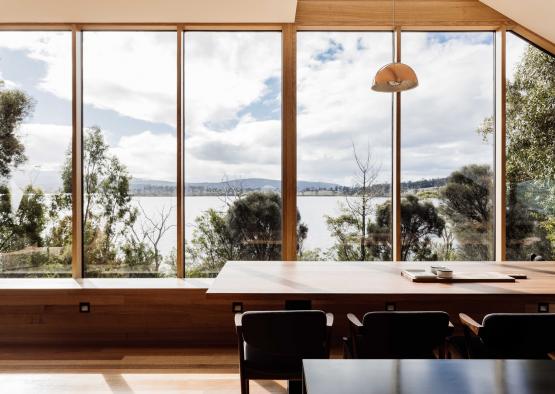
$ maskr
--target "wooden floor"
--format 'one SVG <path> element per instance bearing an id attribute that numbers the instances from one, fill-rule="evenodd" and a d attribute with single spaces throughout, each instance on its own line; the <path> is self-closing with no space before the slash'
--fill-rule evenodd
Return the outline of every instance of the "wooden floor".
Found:
<path id="1" fill-rule="evenodd" d="M 111 347 L 107 348 L 85 347 L 78 348 L 2 346 L 0 350 L 0 392 L 14 394 L 54 394 L 84 394 L 155 393 L 159 394 L 174 393 L 192 393 L 196 394 L 209 393 L 240 393 L 236 349 L 232 348 L 162 348 L 158 347 L 124 348 Z M 286 393 L 286 381 L 260 381 L 251 383 L 251 393 Z"/>

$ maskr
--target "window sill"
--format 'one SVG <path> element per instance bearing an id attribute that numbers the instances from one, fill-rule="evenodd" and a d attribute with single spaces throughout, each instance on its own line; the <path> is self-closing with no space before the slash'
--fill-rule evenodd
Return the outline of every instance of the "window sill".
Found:
<path id="1" fill-rule="evenodd" d="M 105 289 L 119 289 L 123 290 L 146 289 L 208 289 L 214 280 L 213 278 L 190 278 L 186 279 L 168 278 L 99 278 L 77 279 L 64 278 L 60 279 L 40 278 L 6 278 L 0 280 L 0 291 L 7 290 L 82 290 Z"/>

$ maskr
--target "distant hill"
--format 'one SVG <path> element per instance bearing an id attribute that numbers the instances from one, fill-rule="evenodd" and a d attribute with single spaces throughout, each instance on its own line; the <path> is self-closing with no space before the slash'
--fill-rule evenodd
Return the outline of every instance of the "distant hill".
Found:
<path id="1" fill-rule="evenodd" d="M 230 188 L 247 191 L 268 190 L 281 191 L 281 180 L 259 178 L 248 178 L 217 182 L 186 183 L 186 195 L 220 195 Z M 16 186 L 22 189 L 30 183 L 40 188 L 46 193 L 57 193 L 61 187 L 61 176 L 60 172 L 39 170 L 24 175 L 18 172 L 14 173 L 12 179 Z M 136 178 L 131 178 L 130 189 L 132 194 L 140 196 L 175 196 L 176 182 Z M 305 195 L 348 195 L 356 191 L 351 187 L 345 186 L 334 183 L 319 182 L 299 180 L 297 184 L 298 193 Z M 435 178 L 415 181 L 402 182 L 401 187 L 403 192 L 407 191 L 438 188 L 446 184 L 448 178 Z M 388 196 L 392 188 L 389 183 L 374 184 L 372 188 L 376 195 Z"/>
<path id="2" fill-rule="evenodd" d="M 241 189 L 245 191 L 268 190 L 281 191 L 281 181 L 277 180 L 260 178 L 247 178 L 218 182 L 185 183 L 186 194 L 191 195 L 218 195 L 229 189 Z M 135 195 L 174 195 L 176 186 L 175 182 L 150 180 L 137 178 L 133 178 L 130 185 L 131 192 Z M 343 186 L 332 183 L 304 181 L 298 181 L 297 185 L 299 192 L 310 190 L 333 190 L 342 189 Z"/>
<path id="3" fill-rule="evenodd" d="M 186 194 L 191 196 L 214 195 L 222 195 L 227 189 L 234 189 L 246 191 L 281 191 L 281 181 L 272 179 L 258 178 L 247 178 L 245 179 L 236 179 L 227 181 L 215 182 L 186 183 Z M 136 195 L 151 196 L 168 196 L 175 195 L 175 190 L 176 186 L 175 182 L 151 180 L 137 178 L 133 178 L 130 186 L 132 194 Z M 332 183 L 305 181 L 300 180 L 297 184 L 298 193 L 305 195 L 348 195 L 355 192 L 353 188 Z M 419 190 L 433 188 L 437 188 L 445 185 L 447 178 L 436 178 L 414 181 L 402 182 L 401 187 L 402 191 Z M 375 195 L 389 196 L 391 188 L 390 184 L 387 183 L 383 184 L 376 184 L 372 186 Z"/>

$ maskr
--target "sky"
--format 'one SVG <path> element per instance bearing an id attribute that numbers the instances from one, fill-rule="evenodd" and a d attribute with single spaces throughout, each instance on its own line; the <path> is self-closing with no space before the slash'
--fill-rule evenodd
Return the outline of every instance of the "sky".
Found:
<path id="1" fill-rule="evenodd" d="M 185 174 L 187 182 L 220 181 L 224 179 L 257 177 L 281 179 L 281 38 L 278 32 L 187 32 L 185 38 Z M 352 146 L 364 158 L 369 150 L 379 181 L 388 182 L 391 176 L 391 95 L 370 91 L 375 72 L 392 59 L 391 33 L 367 32 L 299 32 L 298 40 L 298 179 L 331 182 L 346 185 L 354 184 L 356 172 Z M 172 32 L 85 32 L 83 36 L 84 99 L 84 127 L 101 127 L 112 150 L 136 178 L 174 181 L 176 162 L 176 35 Z M 403 33 L 403 61 L 415 68 L 421 86 L 402 95 L 402 181 L 446 176 L 460 166 L 471 163 L 493 164 L 492 142 L 483 142 L 476 130 L 484 118 L 493 114 L 493 33 Z M 59 172 L 71 140 L 71 38 L 69 32 L 0 32 L 0 77 L 7 86 L 24 90 L 36 100 L 35 112 L 18 130 L 25 144 L 28 161 L 10 180 L 20 187 L 29 182 L 48 185 L 59 185 Z M 509 35 L 509 75 L 525 47 L 521 40 Z"/>

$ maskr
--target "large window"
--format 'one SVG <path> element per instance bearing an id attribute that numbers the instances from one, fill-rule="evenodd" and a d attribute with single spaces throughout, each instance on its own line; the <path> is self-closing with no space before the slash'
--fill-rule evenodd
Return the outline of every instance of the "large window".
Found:
<path id="1" fill-rule="evenodd" d="M 298 108 L 297 112 L 298 158 L 297 207 L 300 221 L 298 239 L 298 258 L 305 260 L 391 260 L 391 223 L 392 95 L 371 92 L 370 88 L 375 71 L 392 60 L 392 32 L 299 32 L 298 36 L 297 75 Z"/>
<path id="2" fill-rule="evenodd" d="M 86 276 L 156 276 L 175 275 L 176 235 L 176 67 L 176 32 L 84 32 L 83 37 L 83 193 L 84 260 Z"/>
<path id="3" fill-rule="evenodd" d="M 507 242 L 507 260 L 528 260 L 538 258 L 553 260 L 555 256 L 555 87 L 555 57 L 533 46 L 517 36 L 509 33 L 507 39 L 507 132 L 506 149 L 507 155 L 506 170 L 507 216 L 506 220 Z"/>
<path id="4" fill-rule="evenodd" d="M 71 275 L 72 211 L 71 186 L 71 34 L 67 32 L 21 32 L 2 31 L 0 35 L 0 276 L 5 277 L 55 277 Z"/>
<path id="5" fill-rule="evenodd" d="M 185 205 L 186 277 L 215 276 L 227 260 L 280 260 L 281 254 L 281 34 L 277 32 L 187 32 L 184 39 L 185 77 Z"/>
<path id="6" fill-rule="evenodd" d="M 494 137 L 487 130 L 491 127 L 494 108 L 494 34 L 474 32 L 456 33 L 435 33 L 411 32 L 402 34 L 403 62 L 412 66 L 418 75 L 420 87 L 402 94 L 402 140 L 401 159 L 402 163 L 401 186 L 402 191 L 401 214 L 402 260 L 494 260 Z"/>
<path id="7" fill-rule="evenodd" d="M 297 163 L 282 163 L 282 33 L 278 31 L 186 31 L 179 51 L 177 31 L 144 31 L 82 31 L 74 48 L 71 31 L 0 31 L 0 277 L 68 277 L 81 258 L 73 259 L 72 242 L 81 240 L 73 230 L 73 203 L 82 204 L 83 268 L 87 277 L 172 277 L 184 263 L 186 277 L 213 277 L 228 260 L 281 260 L 283 248 L 297 248 L 297 260 L 387 261 L 392 259 L 392 179 L 393 149 L 399 149 L 401 164 L 401 260 L 495 260 L 494 230 L 496 221 L 506 221 L 507 260 L 555 259 L 555 58 L 510 32 L 507 38 L 506 185 L 495 185 L 495 98 L 495 32 L 402 32 L 402 61 L 415 69 L 420 86 L 401 95 L 401 147 L 392 140 L 394 96 L 370 90 L 377 69 L 393 60 L 393 32 L 345 31 L 302 31 L 297 33 Z M 297 167 L 297 245 L 282 244 L 282 169 L 288 170 Z M 184 233 L 177 232 L 177 185 L 184 187 Z M 506 201 L 496 201 L 507 216 L 495 218 L 495 187 L 506 187 Z M 177 112 L 183 110 L 183 152 L 178 152 Z M 82 173 L 73 173 L 73 157 L 82 158 Z M 72 71 L 77 94 L 82 91 L 82 99 L 72 103 Z M 177 178 L 178 162 L 184 165 L 184 185 Z M 73 142 L 72 108 L 83 127 L 77 123 Z M 82 152 L 72 152 L 72 145 L 82 137 Z M 83 196 L 71 187 L 81 177 Z M 177 109 L 178 91 L 183 93 L 183 108 Z M 178 250 L 183 251 L 184 261 L 177 261 Z M 176 76 L 183 72 L 181 88 Z"/>

